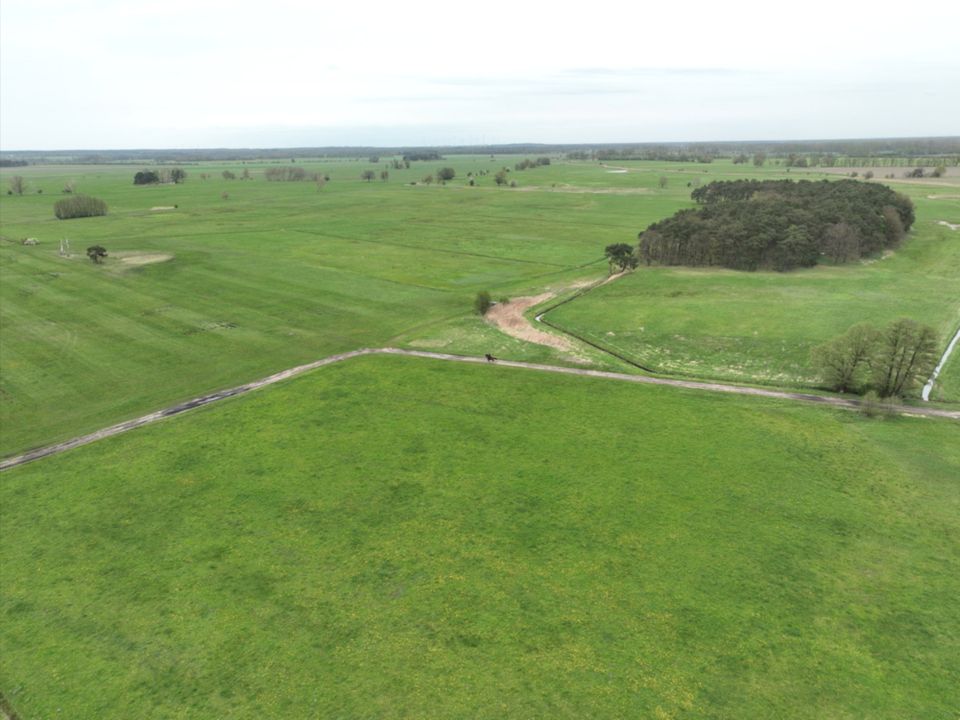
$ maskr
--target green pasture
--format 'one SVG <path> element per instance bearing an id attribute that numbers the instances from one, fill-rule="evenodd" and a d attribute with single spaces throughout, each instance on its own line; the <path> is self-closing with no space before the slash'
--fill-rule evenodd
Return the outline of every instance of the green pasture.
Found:
<path id="1" fill-rule="evenodd" d="M 785 273 L 698 268 L 642 267 L 630 275 L 597 289 L 551 312 L 549 321 L 660 372 L 688 376 L 792 386 L 816 384 L 818 379 L 810 361 L 810 348 L 863 321 L 881 326 L 903 315 L 930 324 L 939 331 L 944 347 L 960 323 L 960 233 L 937 223 L 942 219 L 960 216 L 960 200 L 926 198 L 929 188 L 894 186 L 912 196 L 917 209 L 917 222 L 905 243 L 891 256 L 843 266 L 824 266 Z M 960 400 L 960 394 L 948 391 L 954 381 L 955 366 L 944 373 L 943 399 Z"/>
<path id="2" fill-rule="evenodd" d="M 3 590 L 0 605 L 0 688 L 22 718 L 379 718 L 790 717 L 949 718 L 960 704 L 960 424 L 913 418 L 866 419 L 856 413 L 788 403 L 410 358 L 367 357 L 331 366 L 284 384 L 6 472 L 0 485 Z"/>
<path id="3" fill-rule="evenodd" d="M 297 162 L 309 172 L 327 173 L 331 179 L 321 190 L 312 182 L 266 182 L 263 170 L 283 163 L 188 164 L 186 184 L 134 187 L 131 179 L 140 166 L 35 166 L 3 170 L 1 188 L 14 173 L 28 180 L 24 196 L 0 196 L 0 452 L 5 455 L 58 440 L 339 351 L 388 343 L 553 362 L 588 362 L 604 368 L 617 361 L 588 350 L 575 357 L 507 338 L 470 315 L 472 297 L 481 289 L 497 298 L 529 294 L 604 275 L 603 246 L 633 240 L 640 229 L 688 204 L 692 186 L 724 177 L 785 176 L 782 168 L 644 162 L 600 163 L 554 161 L 551 166 L 509 173 L 517 188 L 495 188 L 492 173 L 520 157 L 458 156 L 390 172 L 388 181 L 362 182 L 363 169 L 381 170 L 389 159 Z M 897 256 L 864 267 L 826 268 L 791 275 L 731 274 L 724 271 L 644 270 L 570 304 L 550 316 L 575 331 L 670 373 L 786 384 L 809 384 L 808 347 L 859 319 L 911 314 L 945 331 L 958 323 L 958 237 L 935 220 L 957 215 L 957 200 L 924 200 L 928 187 L 903 184 L 919 202 L 917 230 Z M 106 217 L 58 221 L 51 210 L 68 180 L 80 191 L 106 200 L 111 210 Z M 445 186 L 409 185 L 449 164 L 458 176 Z M 82 253 L 91 244 L 103 244 L 111 254 L 104 266 L 94 266 Z M 240 174 L 245 167 L 253 180 L 222 180 L 224 168 Z M 57 246 L 66 236 L 75 256 L 59 258 Z M 955 381 L 955 365 L 944 377 L 942 398 Z M 170 259 L 146 265 L 126 264 L 144 256 Z M 488 171 L 469 188 L 466 174 Z M 19 244 L 25 236 L 39 239 L 36 247 Z"/>
<path id="4" fill-rule="evenodd" d="M 178 186 L 133 187 L 134 167 L 33 167 L 16 170 L 28 178 L 28 194 L 1 198 L 3 240 L 0 244 L 0 300 L 4 454 L 67 437 L 195 395 L 245 381 L 335 352 L 390 342 L 469 315 L 474 294 L 483 288 L 504 296 L 573 276 L 601 276 L 603 247 L 664 212 L 662 207 L 638 206 L 630 196 L 496 190 L 489 175 L 478 188 L 463 186 L 469 168 L 501 167 L 502 162 L 477 157 L 452 161 L 461 177 L 445 187 L 407 184 L 442 163 L 417 163 L 410 171 L 392 171 L 389 182 L 362 182 L 359 175 L 369 162 L 312 163 L 307 169 L 329 173 L 332 179 L 320 192 L 313 182 L 287 183 L 265 182 L 261 166 L 251 165 L 254 181 L 223 181 L 220 166 L 188 166 L 188 181 Z M 77 190 L 105 199 L 111 208 L 107 217 L 57 221 L 51 207 L 67 179 L 76 181 Z M 131 267 L 118 258 L 123 253 L 167 254 L 172 260 Z M 112 255 L 103 267 L 94 266 L 82 253 L 94 242 L 105 246 Z M 69 237 L 75 257 L 64 260 L 57 253 L 60 238 Z M 21 246 L 22 237 L 37 237 L 39 246 Z"/>

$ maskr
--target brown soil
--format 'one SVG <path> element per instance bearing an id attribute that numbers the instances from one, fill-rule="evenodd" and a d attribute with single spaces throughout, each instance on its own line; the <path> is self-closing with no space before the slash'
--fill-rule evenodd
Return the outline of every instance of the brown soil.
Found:
<path id="1" fill-rule="evenodd" d="M 554 297 L 555 293 L 551 292 L 546 292 L 536 296 L 516 298 L 507 303 L 502 303 L 495 305 L 487 312 L 485 319 L 506 334 L 518 339 L 554 348 L 563 351 L 570 351 L 574 349 L 573 345 L 567 338 L 544 332 L 532 326 L 523 315 L 527 310 Z"/>

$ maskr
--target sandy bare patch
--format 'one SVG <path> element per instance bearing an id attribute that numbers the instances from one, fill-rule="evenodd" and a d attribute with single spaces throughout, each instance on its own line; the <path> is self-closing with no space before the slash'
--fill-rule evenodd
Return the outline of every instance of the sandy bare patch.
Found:
<path id="1" fill-rule="evenodd" d="M 507 303 L 500 303 L 492 307 L 485 315 L 485 319 L 504 333 L 518 339 L 554 348 L 563 351 L 571 351 L 575 348 L 567 338 L 547 333 L 533 327 L 524 316 L 524 311 L 555 296 L 553 292 L 546 292 L 535 296 L 516 298 Z"/>
<path id="2" fill-rule="evenodd" d="M 155 206 L 151 208 L 151 212 L 165 211 L 169 211 L 177 209 L 175 206 Z"/>
<path id="3" fill-rule="evenodd" d="M 955 224 L 945 221 L 940 220 L 938 224 L 949 228 L 954 231 L 960 230 L 960 224 Z"/>
<path id="4" fill-rule="evenodd" d="M 960 194 L 934 194 L 932 195 L 928 195 L 927 198 L 935 200 L 944 199 L 960 199 Z"/>
<path id="5" fill-rule="evenodd" d="M 605 172 L 612 174 L 623 174 L 628 172 L 628 170 L 624 169 L 610 169 L 612 170 L 608 170 Z"/>
<path id="6" fill-rule="evenodd" d="M 113 257 L 117 259 L 123 264 L 129 266 L 139 266 L 169 261 L 173 259 L 174 255 L 166 253 L 156 253 L 121 252 L 117 253 L 112 253 Z"/>

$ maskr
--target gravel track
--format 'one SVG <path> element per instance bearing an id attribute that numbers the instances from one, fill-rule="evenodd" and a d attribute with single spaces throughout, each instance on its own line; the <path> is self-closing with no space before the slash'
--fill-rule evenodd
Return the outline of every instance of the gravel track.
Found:
<path id="1" fill-rule="evenodd" d="M 364 355 L 398 355 L 448 361 L 500 366 L 534 371 L 608 379 L 616 381 L 665 386 L 702 391 L 718 392 L 821 404 L 839 408 L 856 409 L 861 405 L 858 400 L 716 383 L 670 379 L 603 371 L 506 360 L 498 360 L 490 364 L 483 357 L 463 356 L 436 352 L 387 348 L 358 350 L 332 355 L 317 361 L 288 369 L 249 383 L 203 396 L 63 442 L 29 451 L 0 461 L 0 472 L 34 460 L 57 454 L 222 400 L 244 394 L 253 390 L 274 384 L 324 366 Z M 894 405 L 889 407 L 891 411 L 901 414 L 960 420 L 960 411 Z"/>

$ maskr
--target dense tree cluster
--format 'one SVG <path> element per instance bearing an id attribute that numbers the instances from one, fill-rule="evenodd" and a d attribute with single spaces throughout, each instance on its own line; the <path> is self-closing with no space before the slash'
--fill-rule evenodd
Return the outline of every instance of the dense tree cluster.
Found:
<path id="1" fill-rule="evenodd" d="M 403 160 L 406 162 L 440 160 L 442 157 L 439 152 L 433 151 L 417 151 L 415 152 L 408 152 L 403 155 Z"/>
<path id="2" fill-rule="evenodd" d="M 265 169 L 264 174 L 267 181 L 302 181 L 307 179 L 307 172 L 301 167 L 277 167 Z"/>
<path id="3" fill-rule="evenodd" d="M 23 167 L 28 165 L 28 161 L 24 160 L 16 160 L 12 159 L 0 158 L 0 167 Z"/>
<path id="4" fill-rule="evenodd" d="M 160 182 L 160 177 L 158 172 L 151 170 L 143 170 L 136 173 L 133 180 L 134 185 L 141 185 L 156 184 Z"/>
<path id="5" fill-rule="evenodd" d="M 938 339 L 934 329 L 908 318 L 900 318 L 881 331 L 866 322 L 853 326 L 845 334 L 814 348 L 811 359 L 830 389 L 846 392 L 874 392 L 881 398 L 906 395 L 928 376 L 937 361 Z"/>
<path id="6" fill-rule="evenodd" d="M 737 180 L 711 183 L 693 190 L 692 198 L 703 207 L 682 210 L 671 217 L 652 225 L 640 235 L 639 256 L 645 264 L 717 266 L 743 270 L 772 269 L 781 271 L 816 265 L 823 255 L 836 262 L 845 262 L 889 248 L 899 243 L 914 221 L 913 205 L 908 198 L 883 185 L 847 180 L 833 181 Z"/>
<path id="7" fill-rule="evenodd" d="M 515 169 L 519 171 L 542 166 L 548 166 L 552 163 L 549 157 L 539 157 L 535 159 L 525 159 L 515 164 Z"/>
<path id="8" fill-rule="evenodd" d="M 713 162 L 716 153 L 706 149 L 696 151 L 673 149 L 665 147 L 644 148 L 638 147 L 628 147 L 620 149 L 604 149 L 595 151 L 594 156 L 597 160 L 604 161 L 637 160 L 698 163 L 708 164 Z"/>
<path id="9" fill-rule="evenodd" d="M 59 219 L 67 219 L 107 215 L 107 205 L 103 200 L 80 194 L 76 194 L 58 201 L 54 204 L 54 210 L 55 216 Z"/>
<path id="10" fill-rule="evenodd" d="M 168 169 L 164 169 L 159 171 L 149 170 L 143 170 L 136 173 L 134 177 L 134 185 L 145 185 L 171 182 L 177 184 L 184 182 L 187 176 L 186 171 L 178 167 Z"/>

